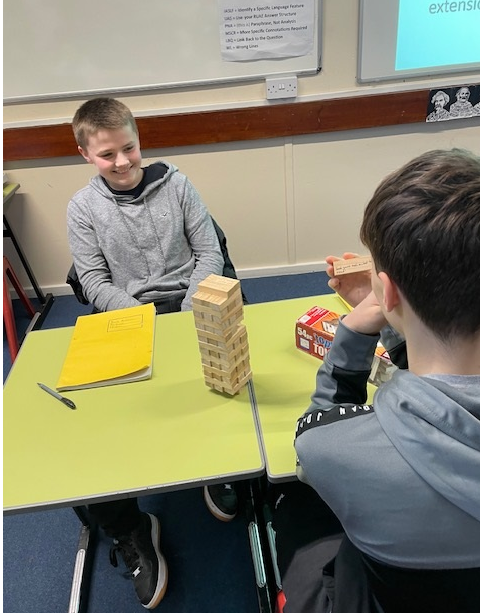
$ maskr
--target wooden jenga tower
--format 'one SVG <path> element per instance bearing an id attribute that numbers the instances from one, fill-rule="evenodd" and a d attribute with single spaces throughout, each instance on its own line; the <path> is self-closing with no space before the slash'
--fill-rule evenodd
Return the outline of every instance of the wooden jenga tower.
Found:
<path id="1" fill-rule="evenodd" d="M 234 395 L 250 380 L 252 375 L 249 360 L 249 353 L 247 333 L 245 325 L 241 323 L 243 319 L 243 302 L 240 284 L 238 280 L 212 274 L 203 281 L 198 284 L 198 290 L 192 297 L 193 312 L 198 339 L 206 385 L 216 390 Z"/>

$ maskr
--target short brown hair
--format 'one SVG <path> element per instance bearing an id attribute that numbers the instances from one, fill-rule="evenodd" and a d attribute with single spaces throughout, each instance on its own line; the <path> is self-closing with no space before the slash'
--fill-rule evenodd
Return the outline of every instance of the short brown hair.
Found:
<path id="1" fill-rule="evenodd" d="M 456 335 L 463 337 L 477 333 L 480 328 L 480 158 L 465 149 L 430 151 L 416 158 L 389 176 L 380 184 L 366 208 L 360 234 L 362 242 L 369 248 L 378 272 L 384 271 L 391 277 L 422 321 L 440 338 L 448 339 Z"/>
<path id="2" fill-rule="evenodd" d="M 85 150 L 88 145 L 88 138 L 100 130 L 106 129 L 115 130 L 130 125 L 138 136 L 138 130 L 135 120 L 129 108 L 124 104 L 116 99 L 105 97 L 100 97 L 88 101 L 81 105 L 76 112 L 72 122 L 72 127 L 77 144 Z"/>

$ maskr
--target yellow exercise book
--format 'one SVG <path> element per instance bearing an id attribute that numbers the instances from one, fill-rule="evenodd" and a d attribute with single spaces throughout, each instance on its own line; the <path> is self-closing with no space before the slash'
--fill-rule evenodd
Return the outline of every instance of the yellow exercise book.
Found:
<path id="1" fill-rule="evenodd" d="M 73 334 L 57 385 L 57 390 L 64 391 L 104 386 L 148 379 L 152 374 L 153 347 L 156 312 L 154 303 L 78 317 L 74 329 Z"/>

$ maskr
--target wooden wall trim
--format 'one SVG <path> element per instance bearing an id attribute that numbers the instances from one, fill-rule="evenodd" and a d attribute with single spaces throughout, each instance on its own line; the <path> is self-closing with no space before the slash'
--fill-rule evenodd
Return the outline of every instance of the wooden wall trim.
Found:
<path id="1" fill-rule="evenodd" d="M 310 102 L 296 102 L 279 105 L 199 112 L 137 118 L 142 150 L 263 139 L 414 123 L 425 121 L 430 90 L 415 91 L 342 98 Z M 59 125 L 10 128 L 4 129 L 4 161 L 13 161 L 52 158 L 78 155 L 70 124 Z"/>

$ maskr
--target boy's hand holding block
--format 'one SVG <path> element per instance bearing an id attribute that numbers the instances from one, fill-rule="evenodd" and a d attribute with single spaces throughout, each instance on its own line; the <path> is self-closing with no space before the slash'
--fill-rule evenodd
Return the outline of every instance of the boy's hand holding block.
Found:
<path id="1" fill-rule="evenodd" d="M 371 255 L 345 259 L 340 259 L 334 262 L 333 261 L 334 275 L 337 276 L 364 271 L 371 270 L 372 264 Z"/>

